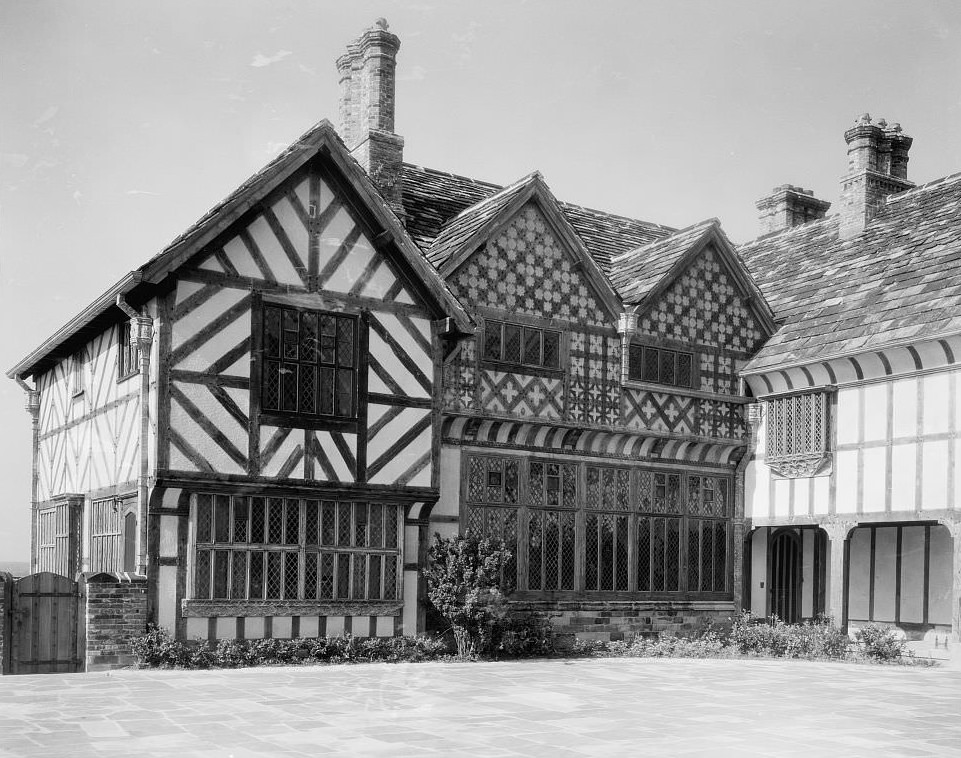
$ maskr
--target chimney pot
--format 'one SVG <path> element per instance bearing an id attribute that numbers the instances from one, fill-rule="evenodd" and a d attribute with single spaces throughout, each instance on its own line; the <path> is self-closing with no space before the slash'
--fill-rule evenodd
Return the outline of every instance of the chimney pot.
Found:
<path id="1" fill-rule="evenodd" d="M 865 113 L 856 120 L 855 125 L 843 134 L 848 147 L 848 171 L 841 181 L 841 211 L 839 232 L 842 237 L 850 237 L 860 232 L 879 210 L 887 196 L 914 186 L 907 178 L 908 152 L 913 141 L 911 137 L 904 135 L 899 123 L 888 124 L 883 118 L 872 124 L 870 115 Z"/>

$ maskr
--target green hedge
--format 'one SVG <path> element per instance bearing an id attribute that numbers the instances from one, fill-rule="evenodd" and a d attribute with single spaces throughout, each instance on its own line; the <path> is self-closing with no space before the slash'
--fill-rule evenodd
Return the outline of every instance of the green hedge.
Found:
<path id="1" fill-rule="evenodd" d="M 442 658 L 451 654 L 445 641 L 426 637 L 409 637 L 359 638 L 351 636 L 293 639 L 221 640 L 214 648 L 206 641 L 189 642 L 174 640 L 166 630 L 152 626 L 146 634 L 134 641 L 133 649 L 140 666 L 155 668 L 233 668 L 277 664 L 376 662 L 415 662 Z"/>

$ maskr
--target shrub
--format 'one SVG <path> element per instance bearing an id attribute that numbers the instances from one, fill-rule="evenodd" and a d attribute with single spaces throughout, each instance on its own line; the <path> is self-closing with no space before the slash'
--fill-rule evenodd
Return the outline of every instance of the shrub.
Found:
<path id="1" fill-rule="evenodd" d="M 857 631 L 856 639 L 862 646 L 862 651 L 866 658 L 881 661 L 893 661 L 901 659 L 905 649 L 906 643 L 893 629 L 874 623 L 866 625 Z"/>
<path id="2" fill-rule="evenodd" d="M 139 665 L 157 668 L 189 667 L 194 654 L 192 649 L 186 642 L 174 640 L 166 629 L 151 624 L 144 635 L 135 639 L 132 645 L 133 652 L 137 659 Z"/>
<path id="3" fill-rule="evenodd" d="M 228 668 L 312 662 L 321 663 L 425 661 L 440 658 L 449 652 L 442 641 L 425 637 L 356 638 L 348 634 L 331 638 L 239 640 L 223 640 L 213 649 L 204 641 L 192 643 L 173 640 L 166 630 L 151 625 L 146 634 L 134 640 L 133 648 L 141 666 L 157 668 L 175 668 L 204 669 L 217 667 Z"/>
<path id="4" fill-rule="evenodd" d="M 451 626 L 460 658 L 474 659 L 481 650 L 483 633 L 495 622 L 504 618 L 507 614 L 505 594 L 510 588 L 502 586 L 503 569 L 513 554 L 502 543 L 470 536 L 464 537 L 443 538 L 436 533 L 428 551 L 426 571 L 429 600 Z"/>
<path id="5" fill-rule="evenodd" d="M 510 613 L 492 620 L 487 628 L 482 631 L 482 649 L 488 651 L 496 657 L 516 658 L 549 656 L 555 654 L 555 635 L 549 615 L 539 612 L 528 613 Z"/>

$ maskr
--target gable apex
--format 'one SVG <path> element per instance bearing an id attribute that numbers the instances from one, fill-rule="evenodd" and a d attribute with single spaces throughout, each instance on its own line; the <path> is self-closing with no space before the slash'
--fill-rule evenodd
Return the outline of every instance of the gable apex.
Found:
<path id="1" fill-rule="evenodd" d="M 445 278 L 452 275 L 484 244 L 492 238 L 510 222 L 519 211 L 529 203 L 535 204 L 577 269 L 585 279 L 606 311 L 615 319 L 620 315 L 622 308 L 621 300 L 600 268 L 570 223 L 540 172 L 535 171 L 461 212 L 437 236 L 427 252 L 427 257 Z"/>

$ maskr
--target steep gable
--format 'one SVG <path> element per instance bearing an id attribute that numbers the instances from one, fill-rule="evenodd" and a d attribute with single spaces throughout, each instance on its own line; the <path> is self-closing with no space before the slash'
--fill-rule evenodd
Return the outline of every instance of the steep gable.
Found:
<path id="1" fill-rule="evenodd" d="M 437 265 L 461 299 L 474 305 L 548 319 L 559 319 L 597 325 L 612 325 L 620 312 L 620 301 L 610 284 L 564 217 L 539 174 L 534 173 L 459 214 L 435 239 L 428 251 L 428 258 Z"/>

